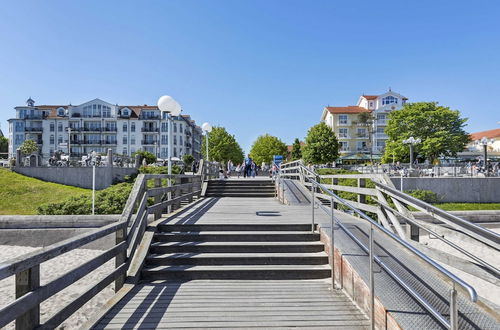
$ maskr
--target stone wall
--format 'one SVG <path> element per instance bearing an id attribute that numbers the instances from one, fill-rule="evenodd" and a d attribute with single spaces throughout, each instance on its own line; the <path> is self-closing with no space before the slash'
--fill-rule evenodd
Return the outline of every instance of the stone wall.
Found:
<path id="1" fill-rule="evenodd" d="M 92 187 L 92 167 L 23 167 L 17 166 L 12 169 L 18 173 L 46 181 L 84 188 L 91 189 Z M 123 181 L 124 177 L 128 175 L 132 175 L 138 173 L 137 168 L 107 167 L 96 167 L 96 189 L 99 190 L 104 189 L 117 182 Z"/>
<path id="2" fill-rule="evenodd" d="M 426 190 L 430 190 L 438 194 L 442 198 L 441 202 L 457 202 L 480 203 L 500 203 L 500 177 L 481 178 L 459 177 L 418 178 L 410 177 L 403 179 L 403 190 L 414 190 L 419 189 Z M 400 189 L 401 181 L 399 177 L 392 177 L 391 180 L 396 188 Z"/>

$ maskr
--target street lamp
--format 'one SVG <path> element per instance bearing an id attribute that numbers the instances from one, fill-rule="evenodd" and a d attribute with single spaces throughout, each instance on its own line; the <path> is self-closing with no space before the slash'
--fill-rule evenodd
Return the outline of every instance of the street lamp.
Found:
<path id="1" fill-rule="evenodd" d="M 422 141 L 421 140 L 420 138 L 415 139 L 413 136 L 409 138 L 404 140 L 403 141 L 404 144 L 408 144 L 410 147 L 410 168 L 411 170 L 413 166 L 413 162 L 414 154 L 413 149 L 414 145 L 418 144 Z"/>
<path id="2" fill-rule="evenodd" d="M 167 95 L 160 97 L 157 103 L 160 111 L 167 113 L 168 127 L 169 136 L 168 141 L 168 174 L 171 175 L 172 167 L 171 161 L 172 151 L 172 147 L 173 133 L 172 128 L 173 116 L 177 116 L 182 112 L 181 107 L 177 101 L 171 97 Z"/>
<path id="3" fill-rule="evenodd" d="M 488 166 L 487 153 L 487 149 L 488 145 L 495 143 L 493 139 L 489 140 L 487 137 L 483 137 L 481 140 L 477 140 L 476 143 L 483 146 L 484 156 L 484 161 L 485 175 L 488 176 L 489 171 Z"/>
<path id="4" fill-rule="evenodd" d="M 206 122 L 202 124 L 202 129 L 205 133 L 206 139 L 206 160 L 207 162 L 209 161 L 209 157 L 208 140 L 208 135 L 212 130 L 212 126 L 208 123 Z"/>

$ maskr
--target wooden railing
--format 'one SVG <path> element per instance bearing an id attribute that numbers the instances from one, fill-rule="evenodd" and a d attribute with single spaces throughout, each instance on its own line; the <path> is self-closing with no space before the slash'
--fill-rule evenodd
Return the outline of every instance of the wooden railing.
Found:
<path id="1" fill-rule="evenodd" d="M 36 328 L 53 329 L 59 325 L 93 297 L 114 281 L 116 293 L 123 286 L 131 263 L 148 224 L 148 215 L 153 214 L 155 219 L 159 219 L 165 211 L 171 211 L 180 207 L 182 201 L 192 202 L 193 198 L 201 196 L 203 179 L 214 174 L 208 169 L 214 165 L 209 164 L 200 166 L 200 172 L 206 175 L 173 175 L 139 174 L 127 201 L 119 221 L 77 236 L 65 240 L 7 261 L 0 265 L 0 281 L 10 276 L 15 276 L 15 285 L 16 299 L 0 310 L 0 329 L 15 320 L 16 329 L 32 329 Z M 74 268 L 63 275 L 44 285 L 40 285 L 40 264 L 111 234 L 115 235 L 115 245 L 98 256 Z M 40 321 L 40 304 L 104 264 L 115 257 L 115 269 L 109 273 L 102 279 L 90 287 L 81 295 L 42 323 Z"/>

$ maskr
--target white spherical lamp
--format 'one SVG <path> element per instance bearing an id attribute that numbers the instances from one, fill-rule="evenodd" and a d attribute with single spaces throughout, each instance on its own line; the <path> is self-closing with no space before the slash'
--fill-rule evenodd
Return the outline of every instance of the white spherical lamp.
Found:
<path id="1" fill-rule="evenodd" d="M 182 112 L 181 107 L 177 101 L 170 96 L 165 95 L 165 96 L 160 97 L 157 104 L 159 109 L 164 112 L 168 112 L 169 113 L 173 116 L 177 116 Z"/>
<path id="2" fill-rule="evenodd" d="M 212 126 L 208 123 L 206 122 L 201 125 L 203 126 L 201 126 L 203 131 L 210 133 L 212 130 Z"/>

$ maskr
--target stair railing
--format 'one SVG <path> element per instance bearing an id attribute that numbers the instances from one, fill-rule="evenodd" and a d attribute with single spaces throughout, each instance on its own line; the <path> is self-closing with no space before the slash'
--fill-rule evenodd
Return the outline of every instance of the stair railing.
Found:
<path id="1" fill-rule="evenodd" d="M 115 282 L 115 292 L 121 289 L 124 285 L 129 268 L 148 224 L 148 216 L 152 213 L 154 219 L 159 219 L 168 206 L 179 207 L 182 201 L 187 200 L 191 202 L 195 196 L 200 197 L 201 193 L 201 175 L 183 175 L 139 174 L 130 193 L 120 219 L 116 222 L 56 243 L 30 253 L 9 260 L 0 264 L 0 281 L 10 276 L 15 276 L 15 285 L 16 299 L 0 310 L 0 329 L 15 320 L 17 329 L 32 329 L 36 328 L 51 329 L 55 328 L 111 283 Z M 40 285 L 40 264 L 68 252 L 105 237 L 113 233 L 115 237 L 115 245 L 94 258 L 82 264 L 44 285 Z M 102 279 L 88 288 L 84 293 L 57 312 L 41 325 L 40 322 L 40 304 L 46 300 L 101 266 L 115 257 L 115 269 L 109 273 Z M 173 180 L 173 186 L 167 186 L 169 179 Z M 172 198 L 168 197 L 171 192 Z"/>

